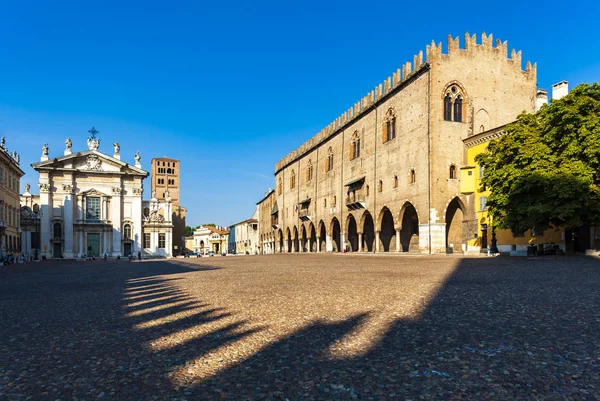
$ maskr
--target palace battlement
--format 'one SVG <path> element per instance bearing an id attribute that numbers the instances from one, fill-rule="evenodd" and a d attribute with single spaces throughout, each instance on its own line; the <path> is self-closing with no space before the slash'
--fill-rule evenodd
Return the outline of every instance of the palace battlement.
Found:
<path id="1" fill-rule="evenodd" d="M 481 34 L 481 43 L 477 43 L 476 33 L 472 36 L 466 32 L 465 37 L 464 49 L 460 47 L 459 37 L 453 38 L 448 34 L 447 47 L 447 54 L 442 53 L 442 43 L 435 44 L 435 41 L 426 46 L 425 59 L 422 51 L 413 56 L 413 60 L 405 63 L 378 85 L 323 129 L 299 147 L 281 159 L 276 165 L 275 169 L 276 173 L 295 160 L 336 134 L 362 115 L 368 112 L 371 108 L 404 85 L 408 83 L 422 71 L 428 68 L 434 62 L 444 62 L 456 57 L 486 54 L 495 54 L 498 58 L 512 64 L 530 80 L 536 80 L 536 65 L 527 61 L 525 70 L 522 70 L 522 52 L 513 50 L 508 58 L 508 42 L 497 39 L 494 46 L 492 35 Z"/>

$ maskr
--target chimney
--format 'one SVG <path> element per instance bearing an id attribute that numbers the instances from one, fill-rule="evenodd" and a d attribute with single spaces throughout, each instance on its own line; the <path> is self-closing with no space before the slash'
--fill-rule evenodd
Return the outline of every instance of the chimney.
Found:
<path id="1" fill-rule="evenodd" d="M 557 83 L 552 86 L 552 100 L 556 100 L 560 99 L 564 97 L 568 94 L 568 82 L 566 81 L 562 81 L 558 83 Z"/>
<path id="2" fill-rule="evenodd" d="M 538 89 L 536 93 L 536 111 L 539 111 L 544 104 L 548 105 L 548 94 L 546 90 L 544 89 Z"/>

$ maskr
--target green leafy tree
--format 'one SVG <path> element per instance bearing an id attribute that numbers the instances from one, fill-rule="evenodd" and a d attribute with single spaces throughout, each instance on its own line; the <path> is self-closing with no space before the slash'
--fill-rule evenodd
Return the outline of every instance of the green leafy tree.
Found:
<path id="1" fill-rule="evenodd" d="M 209 224 L 203 224 L 202 226 L 208 227 L 206 226 L 216 227 L 216 224 L 212 223 L 207 223 Z"/>
<path id="2" fill-rule="evenodd" d="M 552 226 L 571 230 L 586 224 L 599 224 L 600 218 L 600 84 L 581 84 L 562 99 L 553 101 L 549 106 L 544 106 L 535 114 L 522 113 L 516 121 L 505 128 L 506 135 L 497 140 L 491 141 L 486 151 L 475 158 L 485 169 L 485 174 L 481 181 L 481 190 L 490 190 L 487 204 L 496 226 L 521 233 L 529 229 L 544 230 Z"/>

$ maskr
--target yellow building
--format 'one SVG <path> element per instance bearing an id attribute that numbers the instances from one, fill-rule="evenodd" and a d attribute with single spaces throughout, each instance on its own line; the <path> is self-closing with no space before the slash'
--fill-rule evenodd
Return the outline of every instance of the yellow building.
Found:
<path id="1" fill-rule="evenodd" d="M 19 194 L 20 184 L 20 180 L 24 173 L 20 167 L 20 157 L 15 150 L 10 153 L 5 143 L 5 136 L 0 141 L 0 260 L 9 254 L 16 255 L 20 253 L 21 244 L 20 231 L 20 199 Z"/>
<path id="2" fill-rule="evenodd" d="M 490 141 L 502 137 L 505 133 L 505 125 L 469 137 L 463 140 L 465 147 L 465 159 L 466 163 L 461 169 L 461 193 L 466 197 L 473 197 L 473 202 L 468 202 L 474 206 L 476 210 L 471 210 L 470 216 L 465 215 L 465 222 L 469 221 L 468 227 L 477 227 L 467 241 L 467 252 L 486 252 L 491 247 L 492 233 L 492 222 L 487 209 L 487 199 L 490 191 L 480 191 L 480 181 L 485 173 L 484 169 L 475 162 L 475 157 L 485 151 Z M 497 245 L 499 252 L 514 255 L 526 255 L 528 246 L 535 245 L 538 251 L 551 248 L 557 245 L 563 252 L 565 249 L 564 229 L 551 229 L 541 232 L 535 232 L 531 230 L 525 233 L 513 234 L 510 230 L 498 229 L 496 233 Z"/>

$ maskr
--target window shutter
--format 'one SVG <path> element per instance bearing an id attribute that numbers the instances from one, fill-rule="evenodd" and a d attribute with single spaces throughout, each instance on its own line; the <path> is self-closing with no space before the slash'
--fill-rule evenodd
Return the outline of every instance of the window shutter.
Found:
<path id="1" fill-rule="evenodd" d="M 387 122 L 384 122 L 382 128 L 382 141 L 384 144 L 387 140 L 388 134 L 388 126 Z"/>

